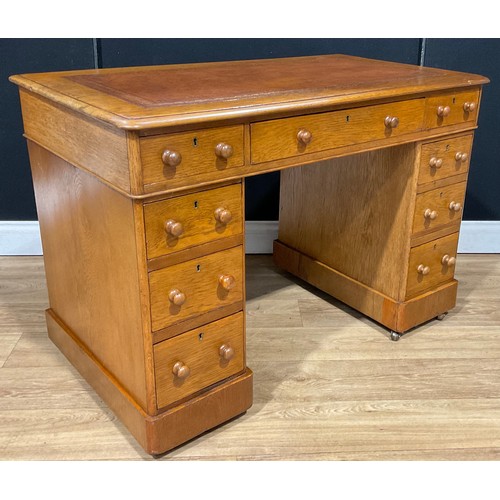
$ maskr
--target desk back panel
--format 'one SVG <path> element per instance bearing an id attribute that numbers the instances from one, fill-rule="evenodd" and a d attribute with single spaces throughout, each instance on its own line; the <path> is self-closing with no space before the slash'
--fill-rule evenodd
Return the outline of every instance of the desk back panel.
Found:
<path id="1" fill-rule="evenodd" d="M 342 273 L 397 300 L 404 298 L 405 272 L 410 248 L 409 240 L 416 187 L 416 176 L 417 148 L 414 143 L 332 160 L 283 171 L 281 175 L 281 190 L 279 240 L 305 254 L 324 263 Z"/>

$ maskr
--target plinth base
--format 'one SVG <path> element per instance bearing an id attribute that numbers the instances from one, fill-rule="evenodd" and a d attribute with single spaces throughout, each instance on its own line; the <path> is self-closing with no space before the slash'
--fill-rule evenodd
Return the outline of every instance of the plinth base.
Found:
<path id="1" fill-rule="evenodd" d="M 303 254 L 275 239 L 274 244 L 274 261 L 277 266 L 291 273 L 357 310 L 392 330 L 399 333 L 403 333 L 416 326 L 447 312 L 455 306 L 458 282 L 453 280 L 430 291 L 406 301 L 399 302 L 331 268 L 326 265 Z"/>
<path id="2" fill-rule="evenodd" d="M 147 453 L 157 455 L 164 453 L 208 430 L 217 426 L 245 412 L 252 404 L 253 395 L 252 372 L 248 367 L 244 372 L 188 401 L 157 415 L 148 415 L 120 384 L 78 339 L 76 335 L 66 326 L 53 310 L 47 309 L 46 315 L 49 337 L 124 424 Z"/>

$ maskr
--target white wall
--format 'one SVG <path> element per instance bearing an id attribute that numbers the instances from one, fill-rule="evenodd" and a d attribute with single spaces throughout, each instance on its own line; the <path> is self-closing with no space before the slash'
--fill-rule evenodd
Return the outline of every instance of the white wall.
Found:
<path id="1" fill-rule="evenodd" d="M 34 221 L 21 222 L 9 221 L 0 221 L 0 255 L 42 255 L 42 250 L 38 222 Z M 462 221 L 458 253 L 500 253 L 500 221 Z M 272 253 L 272 241 L 277 238 L 278 228 L 278 221 L 246 221 L 246 254 Z"/>

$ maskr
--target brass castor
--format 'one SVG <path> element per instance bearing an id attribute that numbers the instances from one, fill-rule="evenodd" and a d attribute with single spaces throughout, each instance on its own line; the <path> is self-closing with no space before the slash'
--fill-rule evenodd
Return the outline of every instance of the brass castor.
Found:
<path id="1" fill-rule="evenodd" d="M 397 341 L 401 338 L 401 334 L 394 331 L 391 331 L 390 333 L 390 337 L 392 341 Z"/>
<path id="2" fill-rule="evenodd" d="M 444 313 L 443 313 L 437 316 L 436 319 L 440 321 L 444 320 L 444 319 L 448 313 L 446 312 Z"/>

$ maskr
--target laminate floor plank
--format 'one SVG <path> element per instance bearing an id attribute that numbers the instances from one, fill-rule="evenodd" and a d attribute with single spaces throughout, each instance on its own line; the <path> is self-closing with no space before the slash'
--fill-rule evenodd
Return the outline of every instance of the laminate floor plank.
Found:
<path id="1" fill-rule="evenodd" d="M 160 460 L 500 460 L 500 255 L 459 255 L 456 273 L 459 284 L 457 306 L 443 321 L 433 320 L 407 333 L 399 342 L 390 342 L 386 329 L 332 298 L 275 267 L 270 256 L 247 256 L 247 362 L 254 372 L 254 404 L 247 413 L 162 456 Z M 43 312 L 48 303 L 42 257 L 0 257 L 0 460 L 151 460 L 120 422 L 47 337 Z"/>
<path id="2" fill-rule="evenodd" d="M 271 325 L 279 325 L 283 328 L 302 327 L 302 320 L 297 300 L 291 299 L 282 300 L 270 299 L 255 299 L 247 304 L 246 310 L 247 320 L 247 328 L 250 329 Z"/>
<path id="3" fill-rule="evenodd" d="M 11 333 L 5 333 L 7 334 L 0 333 L 0 368 L 4 366 L 6 361 L 14 349 L 16 345 L 20 340 L 21 334 Z"/>
<path id="4" fill-rule="evenodd" d="M 3 365 L 5 368 L 54 367 L 66 367 L 68 363 L 66 359 L 60 352 L 53 343 L 47 340 L 47 332 L 46 329 L 39 332 L 26 332 L 21 335 L 18 340 L 14 350 L 10 355 Z"/>
<path id="5" fill-rule="evenodd" d="M 282 330 L 275 328 L 252 328 L 248 335 L 248 339 L 255 340 L 248 348 L 249 364 L 263 360 L 276 361 L 325 360 L 374 360 L 387 361 L 392 360 L 421 359 L 500 359 L 500 345 L 496 340 L 500 335 L 500 325 L 479 330 L 473 326 L 463 326 L 458 333 L 454 327 L 445 321 L 423 326 L 404 336 L 399 342 L 405 343 L 404 349 L 397 343 L 388 344 L 388 332 L 361 325 L 357 328 L 336 326 L 313 328 L 289 328 Z M 269 344 L 260 343 L 258 339 L 264 337 L 268 339 Z M 453 336 L 454 342 L 450 345 L 449 336 Z"/>
<path id="6" fill-rule="evenodd" d="M 0 418 L 3 423 L 0 432 L 0 440 L 9 443 L 2 453 L 2 460 L 58 460 L 62 459 L 79 460 L 119 460 L 125 457 L 132 459 L 150 458 L 128 433 L 123 425 L 116 418 L 112 412 L 106 409 L 103 403 L 92 408 L 67 409 L 63 408 L 28 409 L 21 412 L 17 410 L 0 410 Z"/>

